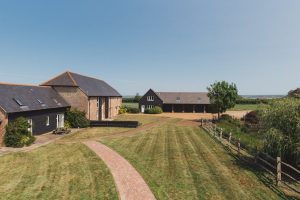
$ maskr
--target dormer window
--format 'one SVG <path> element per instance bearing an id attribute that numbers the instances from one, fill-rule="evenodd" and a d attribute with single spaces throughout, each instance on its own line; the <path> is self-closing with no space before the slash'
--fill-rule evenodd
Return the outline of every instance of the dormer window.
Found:
<path id="1" fill-rule="evenodd" d="M 180 97 L 176 97 L 176 102 L 180 102 Z"/>
<path id="2" fill-rule="evenodd" d="M 154 96 L 147 96 L 147 101 L 154 101 Z"/>
<path id="3" fill-rule="evenodd" d="M 201 97 L 197 97 L 199 98 L 197 99 L 199 104 L 201 101 Z"/>
<path id="4" fill-rule="evenodd" d="M 25 106 L 22 102 L 22 101 L 16 98 L 13 98 L 14 101 L 20 106 Z"/>

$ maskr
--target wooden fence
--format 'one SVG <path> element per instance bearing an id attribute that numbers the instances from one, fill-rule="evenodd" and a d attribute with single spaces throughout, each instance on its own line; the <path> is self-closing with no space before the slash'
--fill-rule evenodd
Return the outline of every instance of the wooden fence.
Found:
<path id="1" fill-rule="evenodd" d="M 223 145 L 227 147 L 231 150 L 237 153 L 240 158 L 252 163 L 258 166 L 270 174 L 275 178 L 277 186 L 284 184 L 295 192 L 300 193 L 300 170 L 297 169 L 289 164 L 286 163 L 281 160 L 281 157 L 274 158 L 267 154 L 262 152 L 257 151 L 253 154 L 249 153 L 249 151 L 242 147 L 246 147 L 241 143 L 240 139 L 235 138 L 232 133 L 227 133 L 227 138 L 224 134 L 223 129 L 219 128 L 214 124 L 208 121 L 201 120 L 201 124 L 204 130 L 212 137 Z"/>

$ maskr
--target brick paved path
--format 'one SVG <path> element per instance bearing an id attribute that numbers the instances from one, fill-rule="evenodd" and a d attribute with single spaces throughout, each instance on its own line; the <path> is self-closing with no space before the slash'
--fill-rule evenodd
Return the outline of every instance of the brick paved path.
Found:
<path id="1" fill-rule="evenodd" d="M 98 142 L 94 141 L 88 141 L 83 143 L 96 153 L 106 164 L 110 170 L 112 174 L 121 200 L 155 200 L 155 198 L 148 186 L 145 182 L 141 176 L 134 168 L 131 164 L 117 153 L 111 149 L 104 145 Z"/>

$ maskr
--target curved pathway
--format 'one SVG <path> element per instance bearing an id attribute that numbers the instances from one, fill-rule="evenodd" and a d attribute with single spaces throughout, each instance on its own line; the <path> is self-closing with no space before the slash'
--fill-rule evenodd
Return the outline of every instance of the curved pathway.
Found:
<path id="1" fill-rule="evenodd" d="M 134 168 L 131 164 L 117 153 L 111 149 L 104 145 L 98 142 L 94 141 L 85 141 L 84 144 L 92 150 L 103 160 L 110 170 L 112 174 L 121 200 L 155 200 L 154 196 L 150 189 L 141 176 Z"/>

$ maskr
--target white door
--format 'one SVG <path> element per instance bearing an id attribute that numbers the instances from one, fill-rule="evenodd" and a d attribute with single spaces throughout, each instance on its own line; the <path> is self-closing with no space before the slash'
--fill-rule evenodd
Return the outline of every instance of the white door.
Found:
<path id="1" fill-rule="evenodd" d="M 145 111 L 145 105 L 141 105 L 141 112 L 144 113 Z"/>
<path id="2" fill-rule="evenodd" d="M 56 120 L 57 118 L 57 128 L 63 128 L 64 126 L 64 114 L 58 114 Z"/>

